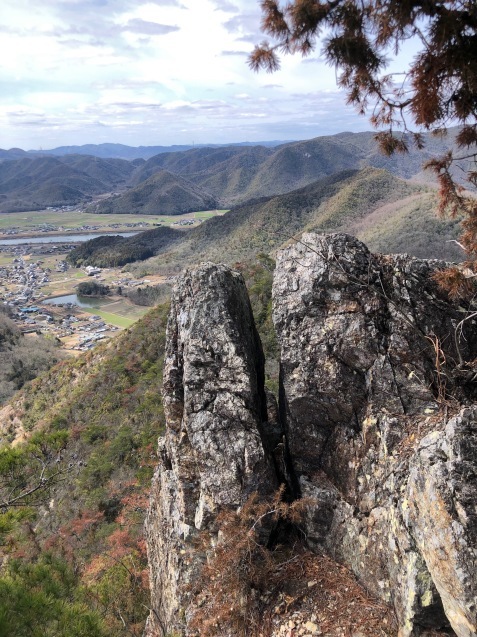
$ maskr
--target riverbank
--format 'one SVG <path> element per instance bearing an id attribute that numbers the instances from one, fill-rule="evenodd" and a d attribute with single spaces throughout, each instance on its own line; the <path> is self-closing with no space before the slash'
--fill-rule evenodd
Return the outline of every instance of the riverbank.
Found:
<path id="1" fill-rule="evenodd" d="M 84 242 L 91 239 L 107 235 L 129 237 L 136 235 L 139 232 L 95 232 L 76 234 L 45 234 L 41 236 L 30 236 L 24 235 L 12 237 L 11 236 L 5 237 L 0 235 L 0 246 L 30 245 L 41 244 L 75 244 Z"/>

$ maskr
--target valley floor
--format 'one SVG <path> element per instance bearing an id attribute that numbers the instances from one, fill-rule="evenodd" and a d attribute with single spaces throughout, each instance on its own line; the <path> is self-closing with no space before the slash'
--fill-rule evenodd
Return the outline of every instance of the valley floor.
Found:
<path id="1" fill-rule="evenodd" d="M 65 246 L 46 244 L 33 246 L 26 244 L 21 246 L 0 247 L 0 300 L 11 305 L 14 312 L 13 319 L 22 332 L 47 334 L 60 338 L 67 350 L 83 351 L 92 347 L 98 342 L 113 335 L 117 330 L 129 327 L 150 308 L 135 305 L 127 298 L 116 294 L 101 300 L 93 299 L 90 307 L 80 307 L 68 301 L 73 300 L 78 283 L 88 278 L 87 271 L 72 267 L 65 261 L 66 253 Z M 116 267 L 96 274 L 94 278 L 102 283 L 125 292 L 141 285 L 153 285 L 162 282 L 162 278 L 157 276 L 134 278 Z M 65 298 L 63 304 L 53 304 L 51 299 L 56 297 Z"/>

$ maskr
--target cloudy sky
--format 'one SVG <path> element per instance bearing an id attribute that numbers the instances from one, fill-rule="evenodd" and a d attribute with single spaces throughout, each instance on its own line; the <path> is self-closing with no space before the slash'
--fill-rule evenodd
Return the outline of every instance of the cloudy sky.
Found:
<path id="1" fill-rule="evenodd" d="M 346 106 L 343 94 L 336 88 L 335 73 L 315 56 L 305 59 L 290 57 L 284 60 L 280 71 L 272 75 L 252 72 L 247 65 L 247 56 L 255 44 L 262 41 L 258 0 L 41 0 L 1 0 L 0 43 L 2 58 L 0 65 L 0 148 L 46 149 L 62 145 L 113 142 L 137 146 L 248 141 L 305 139 L 346 130 L 369 130 L 369 123 Z"/>

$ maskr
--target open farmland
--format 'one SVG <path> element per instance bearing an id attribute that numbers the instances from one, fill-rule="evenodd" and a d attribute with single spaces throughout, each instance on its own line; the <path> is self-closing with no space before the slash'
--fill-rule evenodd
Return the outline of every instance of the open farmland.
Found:
<path id="1" fill-rule="evenodd" d="M 182 221 L 190 220 L 195 225 L 209 218 L 224 214 L 225 210 L 215 210 L 171 216 L 161 215 L 97 214 L 73 210 L 69 211 L 61 211 L 46 210 L 37 211 L 0 214 L 0 234 L 8 234 L 8 236 L 43 234 L 64 234 L 66 238 L 69 231 L 98 232 L 123 232 L 137 229 L 138 231 L 154 227 L 159 224 L 164 225 L 178 224 Z"/>

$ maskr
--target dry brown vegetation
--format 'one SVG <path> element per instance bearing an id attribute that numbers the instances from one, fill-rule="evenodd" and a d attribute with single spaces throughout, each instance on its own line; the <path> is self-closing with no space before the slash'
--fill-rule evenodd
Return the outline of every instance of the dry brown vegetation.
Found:
<path id="1" fill-rule="evenodd" d="M 204 532 L 200 537 L 198 550 L 208 556 L 192 589 L 195 607 L 189 627 L 197 637 L 221 636 L 228 634 L 246 637 L 267 637 L 299 634 L 290 629 L 284 633 L 282 627 L 315 625 L 321 630 L 321 634 L 332 636 L 351 635 L 359 630 L 364 637 L 383 637 L 395 634 L 396 628 L 392 612 L 385 604 L 371 597 L 359 584 L 351 572 L 328 557 L 314 554 L 307 550 L 299 526 L 303 513 L 313 503 L 305 499 L 287 503 L 283 501 L 281 489 L 271 501 L 261 502 L 255 494 L 238 510 L 224 510 L 217 518 L 218 538 L 214 546 L 210 544 L 210 535 Z M 284 526 L 287 526 L 287 544 L 281 546 L 277 541 Z M 290 537 L 295 539 L 290 545 Z"/>
<path id="2" fill-rule="evenodd" d="M 269 546 L 272 532 L 281 524 L 298 524 L 307 503 L 304 499 L 289 503 L 283 502 L 283 489 L 280 489 L 271 500 L 261 502 L 257 494 L 252 495 L 244 505 L 237 510 L 222 510 L 217 517 L 218 537 L 215 545 L 210 546 L 210 535 L 205 531 L 200 537 L 197 549 L 208 555 L 200 574 L 193 587 L 196 610 L 189 625 L 200 636 L 218 636 L 230 630 L 237 635 L 256 635 L 261 631 L 264 594 L 270 595 L 286 578 L 286 565 L 295 559 L 290 550 L 279 546 Z"/>

